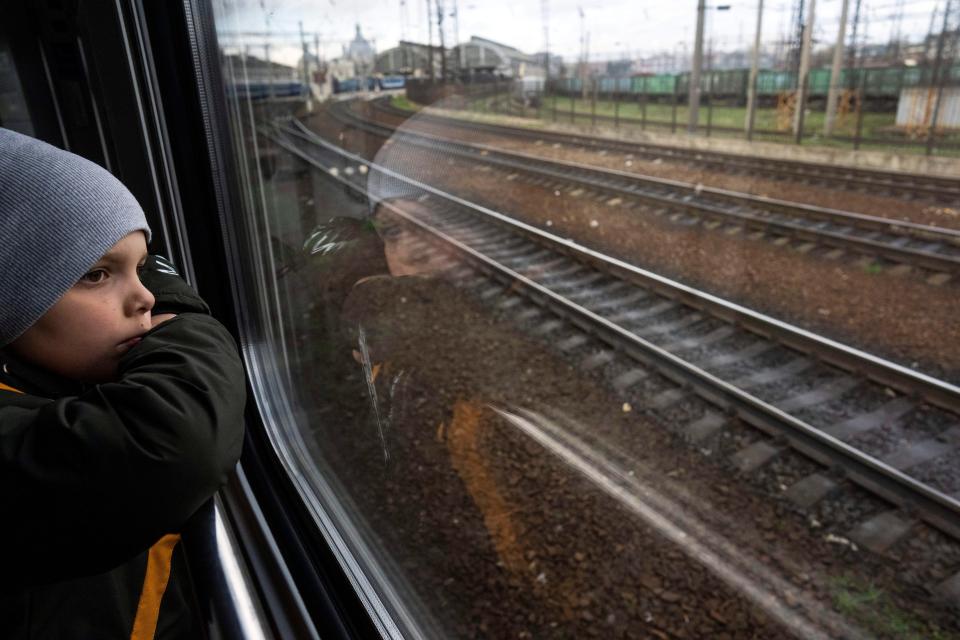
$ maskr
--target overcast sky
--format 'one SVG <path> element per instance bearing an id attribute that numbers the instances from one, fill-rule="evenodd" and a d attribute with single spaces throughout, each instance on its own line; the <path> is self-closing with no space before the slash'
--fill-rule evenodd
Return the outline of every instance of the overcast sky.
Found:
<path id="1" fill-rule="evenodd" d="M 456 44 L 456 22 L 450 14 L 459 9 L 459 37 L 464 41 L 473 35 L 487 37 L 530 53 L 544 49 L 543 5 L 548 6 L 550 50 L 569 60 L 579 57 L 581 26 L 579 8 L 583 9 L 585 29 L 589 32 L 590 58 L 598 60 L 648 55 L 654 52 L 692 50 L 696 16 L 696 0 L 669 3 L 635 0 L 444 0 L 447 15 L 445 27 L 447 45 Z M 253 55 L 262 54 L 265 39 L 260 33 L 271 31 L 271 59 L 293 65 L 301 56 L 297 22 L 302 21 L 312 51 L 315 32 L 320 36 L 322 54 L 326 59 L 340 56 L 342 45 L 353 37 L 355 23 L 360 25 L 364 36 L 380 51 L 395 46 L 401 38 L 427 43 L 427 0 L 219 0 L 217 27 L 225 44 L 237 41 L 237 32 L 245 33 L 242 39 Z M 872 42 L 887 42 L 896 26 L 898 13 L 902 13 L 901 34 L 915 41 L 928 32 L 934 7 L 944 5 L 934 0 L 862 0 L 861 32 Z M 708 3 L 707 39 L 713 38 L 717 51 L 751 46 L 756 22 L 757 1 L 715 0 Z M 767 0 L 764 7 L 763 41 L 770 44 L 780 40 L 790 24 L 794 0 Z M 842 0 L 816 0 L 815 39 L 826 45 L 835 40 Z M 721 11 L 711 8 L 722 3 L 731 5 L 729 10 Z M 850 22 L 856 1 L 850 0 Z M 434 44 L 439 40 L 434 23 Z M 935 29 L 940 28 L 942 12 Z"/>

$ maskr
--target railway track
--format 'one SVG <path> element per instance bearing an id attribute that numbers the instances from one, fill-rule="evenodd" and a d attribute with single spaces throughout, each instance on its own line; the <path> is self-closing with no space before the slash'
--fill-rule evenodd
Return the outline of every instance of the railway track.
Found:
<path id="1" fill-rule="evenodd" d="M 560 188 L 570 185 L 584 198 L 589 194 L 605 195 L 612 199 L 640 202 L 662 212 L 667 211 L 683 214 L 678 222 L 685 224 L 696 222 L 740 226 L 747 230 L 851 252 L 931 271 L 936 283 L 945 280 L 940 274 L 960 275 L 960 231 L 801 204 L 608 169 L 603 169 L 579 163 L 550 160 L 527 154 L 505 151 L 485 145 L 464 143 L 425 133 L 403 130 L 362 119 L 350 111 L 348 103 L 331 108 L 331 113 L 345 124 L 372 134 L 434 152 L 496 167 L 515 177 L 521 175 L 539 185 Z"/>
<path id="2" fill-rule="evenodd" d="M 730 173 L 767 176 L 774 178 L 872 193 L 883 193 L 899 197 L 922 199 L 953 205 L 960 203 L 960 180 L 942 176 L 858 168 L 840 165 L 747 156 L 738 154 L 684 148 L 658 144 L 486 123 L 474 122 L 456 118 L 420 112 L 417 116 L 419 121 L 498 135 L 560 144 L 564 146 L 612 150 L 632 154 L 636 157 L 669 161 L 705 167 L 712 170 Z M 384 99 L 371 102 L 377 111 L 408 119 L 411 113 L 388 104 Z"/>
<path id="3" fill-rule="evenodd" d="M 960 540 L 960 388 L 881 359 L 596 252 L 407 177 L 338 148 L 297 123 L 267 133 L 277 144 L 352 190 L 367 194 L 366 180 L 372 175 L 395 184 L 404 199 L 378 203 L 389 218 L 418 232 L 415 250 L 444 254 L 449 264 L 444 275 L 474 292 L 479 299 L 508 313 L 570 357 L 579 359 L 582 370 L 607 370 L 612 387 L 695 442 L 705 443 L 737 419 L 765 434 L 732 457 L 743 472 L 755 471 L 790 447 L 822 465 L 784 492 L 799 505 L 812 506 L 850 480 L 899 507 L 870 517 L 861 527 L 865 546 L 881 552 L 883 545 L 908 533 L 918 518 Z"/>

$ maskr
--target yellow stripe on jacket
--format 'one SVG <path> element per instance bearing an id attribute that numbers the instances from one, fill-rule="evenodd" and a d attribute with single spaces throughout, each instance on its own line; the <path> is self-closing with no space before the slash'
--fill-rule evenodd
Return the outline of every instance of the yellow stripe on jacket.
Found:
<path id="1" fill-rule="evenodd" d="M 139 601 L 131 635 L 131 640 L 152 640 L 155 636 L 161 602 L 170 578 L 172 557 L 176 545 L 180 539 L 179 534 L 168 534 L 162 538 L 150 548 L 144 583 Z"/>

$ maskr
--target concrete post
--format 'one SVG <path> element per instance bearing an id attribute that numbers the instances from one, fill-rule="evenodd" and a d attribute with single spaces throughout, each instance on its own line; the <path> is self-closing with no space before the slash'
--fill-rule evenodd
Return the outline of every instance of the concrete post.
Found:
<path id="1" fill-rule="evenodd" d="M 816 0 L 810 0 L 808 14 L 805 23 L 801 51 L 800 65 L 798 75 L 796 110 L 794 114 L 793 129 L 799 143 L 802 133 L 803 116 L 806 104 L 807 78 L 809 71 L 809 63 L 813 29 L 815 17 L 815 6 Z"/>
<path id="2" fill-rule="evenodd" d="M 842 0 L 841 14 L 833 56 L 823 133 L 827 137 L 831 136 L 834 128 L 839 91 L 841 87 L 841 65 L 843 56 L 849 0 Z"/>
<path id="3" fill-rule="evenodd" d="M 700 80 L 703 58 L 703 44 L 705 9 L 705 0 L 698 0 L 696 31 L 693 60 L 688 89 L 688 133 L 695 133 L 698 126 L 700 94 Z"/>
<path id="4" fill-rule="evenodd" d="M 756 31 L 747 89 L 747 111 L 745 121 L 745 128 L 748 140 L 752 137 L 755 119 L 757 79 L 758 75 L 761 38 L 763 7 L 763 0 L 758 0 L 757 19 Z"/>

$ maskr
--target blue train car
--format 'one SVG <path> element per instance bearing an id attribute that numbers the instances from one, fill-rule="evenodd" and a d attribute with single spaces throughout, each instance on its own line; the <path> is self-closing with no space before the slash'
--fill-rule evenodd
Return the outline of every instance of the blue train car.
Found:
<path id="1" fill-rule="evenodd" d="M 252 82 L 250 83 L 240 83 L 232 85 L 228 88 L 229 95 L 233 97 L 248 98 L 254 100 L 261 100 L 269 98 L 284 98 L 302 96 L 307 93 L 306 86 L 300 82 Z"/>
<path id="2" fill-rule="evenodd" d="M 405 82 L 406 78 L 403 76 L 385 76 L 379 79 L 379 84 L 380 88 L 385 90 L 396 89 L 400 89 L 405 87 Z"/>

